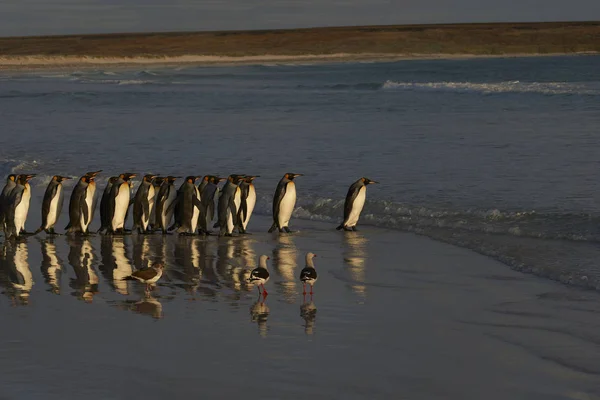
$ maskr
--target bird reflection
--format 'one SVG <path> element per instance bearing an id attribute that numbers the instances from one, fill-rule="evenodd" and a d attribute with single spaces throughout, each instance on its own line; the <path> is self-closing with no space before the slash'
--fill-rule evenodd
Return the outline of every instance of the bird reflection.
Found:
<path id="1" fill-rule="evenodd" d="M 128 281 L 125 279 L 132 275 L 133 269 L 131 263 L 127 256 L 127 249 L 124 236 L 111 236 L 112 242 L 112 258 L 114 262 L 112 265 L 112 283 L 116 292 L 122 295 L 128 295 Z"/>
<path id="2" fill-rule="evenodd" d="M 196 293 L 200 284 L 200 252 L 198 246 L 200 240 L 198 237 L 181 235 L 176 238 L 174 254 L 175 263 L 178 268 L 174 273 L 179 275 L 178 278 L 185 283 L 177 286 L 183 287 L 188 292 L 192 294 Z"/>
<path id="3" fill-rule="evenodd" d="M 50 292 L 54 294 L 60 294 L 60 279 L 62 272 L 62 262 L 57 253 L 56 246 L 53 239 L 40 240 L 42 256 L 41 271 L 46 283 L 50 286 Z"/>
<path id="4" fill-rule="evenodd" d="M 150 295 L 144 297 L 139 301 L 131 305 L 131 310 L 137 313 L 151 316 L 152 318 L 159 319 L 163 317 L 162 306 L 161 302 L 156 298 Z"/>
<path id="5" fill-rule="evenodd" d="M 344 261 L 348 269 L 348 272 L 353 282 L 350 286 L 355 293 L 364 298 L 366 297 L 366 285 L 364 284 L 366 281 L 366 261 L 368 257 L 367 247 L 368 241 L 360 232 L 344 232 L 344 239 L 343 239 L 345 247 L 344 256 Z"/>
<path id="6" fill-rule="evenodd" d="M 285 301 L 289 303 L 295 302 L 297 281 L 296 271 L 297 269 L 297 259 L 298 251 L 294 241 L 294 237 L 290 235 L 280 235 L 278 238 L 279 243 L 273 251 L 273 262 L 274 270 L 283 278 L 283 282 L 280 282 L 277 287 L 277 291 L 283 295 Z"/>
<path id="7" fill-rule="evenodd" d="M 267 322 L 268 317 L 270 310 L 264 301 L 258 299 L 250 308 L 251 320 L 253 323 L 257 323 L 258 327 L 259 333 L 262 337 L 266 337 L 268 329 Z"/>
<path id="8" fill-rule="evenodd" d="M 15 305 L 19 304 L 26 305 L 29 303 L 29 296 L 34 283 L 32 273 L 29 267 L 28 260 L 28 250 L 26 241 L 9 243 L 5 242 L 0 259 L 3 275 L 2 280 L 4 285 L 8 288 L 7 295 L 13 300 Z"/>
<path id="9" fill-rule="evenodd" d="M 146 235 L 132 235 L 133 249 L 133 265 L 136 269 L 140 269 L 148 266 L 148 259 L 152 258 L 152 253 L 151 249 L 157 246 L 151 246 L 151 240 L 150 236 Z"/>
<path id="10" fill-rule="evenodd" d="M 235 266 L 234 266 L 231 272 L 235 290 L 242 290 L 244 287 L 252 289 L 252 288 L 246 285 L 247 280 L 251 271 L 256 267 L 256 253 L 253 248 L 254 239 L 247 236 L 241 236 L 235 241 L 234 250 L 234 256 L 241 261 Z"/>
<path id="11" fill-rule="evenodd" d="M 75 273 L 75 278 L 70 280 L 70 286 L 76 291 L 71 294 L 89 303 L 93 302 L 93 297 L 98 291 L 98 285 L 99 279 L 93 265 L 94 259 L 93 248 L 88 238 L 81 236 L 74 236 L 66 238 L 70 248 L 68 257 L 69 263 L 72 267 Z"/>
<path id="12" fill-rule="evenodd" d="M 304 320 L 306 324 L 303 325 L 305 329 L 305 334 L 310 335 L 314 334 L 315 322 L 317 310 L 316 306 L 312 300 L 312 296 L 310 296 L 310 301 L 306 301 L 306 296 L 303 303 L 300 307 L 300 315 Z"/>

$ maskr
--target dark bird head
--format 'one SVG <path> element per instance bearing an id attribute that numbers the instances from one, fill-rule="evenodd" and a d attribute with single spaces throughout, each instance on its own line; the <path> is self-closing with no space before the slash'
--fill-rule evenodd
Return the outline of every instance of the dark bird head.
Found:
<path id="1" fill-rule="evenodd" d="M 133 178 L 137 176 L 135 173 L 129 173 L 127 172 L 120 175 L 120 176 L 124 181 L 128 182 Z"/>
<path id="2" fill-rule="evenodd" d="M 17 176 L 17 183 L 24 185 L 32 178 L 36 176 L 35 174 L 21 174 Z"/>
<path id="3" fill-rule="evenodd" d="M 63 182 L 64 180 L 68 180 L 72 178 L 63 176 L 56 175 L 54 176 L 53 176 L 52 180 L 59 183 Z"/>
<path id="4" fill-rule="evenodd" d="M 261 176 L 256 175 L 258 176 L 252 176 L 246 175 L 243 179 L 244 182 L 248 183 L 252 183 L 254 179 Z"/>
<path id="5" fill-rule="evenodd" d="M 202 179 L 202 181 L 207 183 L 211 181 L 211 179 L 215 176 L 209 175 L 205 175 Z"/>
<path id="6" fill-rule="evenodd" d="M 286 173 L 284 176 L 284 178 L 291 180 L 299 176 L 303 176 L 303 174 L 290 173 Z"/>
<path id="7" fill-rule="evenodd" d="M 237 185 L 245 176 L 245 175 L 232 174 L 228 177 L 228 181 L 232 183 Z"/>
<path id="8" fill-rule="evenodd" d="M 84 176 L 92 177 L 96 177 L 101 171 L 102 173 L 102 170 L 98 170 L 98 171 L 87 172 Z"/>
<path id="9" fill-rule="evenodd" d="M 153 179 L 157 176 L 152 174 L 151 174 L 147 174 L 143 176 L 143 181 L 148 183 L 152 183 Z"/>
<path id="10" fill-rule="evenodd" d="M 186 182 L 191 183 L 195 183 L 195 181 L 200 177 L 196 176 L 188 176 L 185 178 Z"/>
<path id="11" fill-rule="evenodd" d="M 15 174 L 11 174 L 7 176 L 7 183 L 11 181 L 14 182 L 17 180 L 17 175 Z"/>
<path id="12" fill-rule="evenodd" d="M 152 181 L 152 184 L 155 186 L 159 186 L 168 178 L 157 176 L 155 176 Z"/>
<path id="13" fill-rule="evenodd" d="M 181 178 L 178 176 L 168 176 L 165 178 L 166 182 L 168 182 L 170 184 L 174 183 L 176 179 Z"/>
<path id="14" fill-rule="evenodd" d="M 379 182 L 371 180 L 365 177 L 364 177 L 360 179 L 362 180 L 362 181 L 365 185 L 374 184 L 378 184 Z"/>
<path id="15" fill-rule="evenodd" d="M 220 182 L 228 180 L 226 179 L 228 178 L 213 176 L 211 182 L 211 183 L 218 184 Z"/>

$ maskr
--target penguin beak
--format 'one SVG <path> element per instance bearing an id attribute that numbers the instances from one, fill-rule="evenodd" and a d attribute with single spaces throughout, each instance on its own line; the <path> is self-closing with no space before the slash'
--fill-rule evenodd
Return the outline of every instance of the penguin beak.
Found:
<path id="1" fill-rule="evenodd" d="M 97 170 L 99 171 L 95 171 L 86 173 L 86 175 L 90 177 L 94 177 L 99 174 L 99 173 L 103 171 L 101 170 Z"/>
<path id="2" fill-rule="evenodd" d="M 372 184 L 377 184 L 380 182 L 370 180 L 369 183 Z"/>
<path id="3" fill-rule="evenodd" d="M 304 174 L 293 174 L 294 179 L 295 177 L 304 176 Z"/>

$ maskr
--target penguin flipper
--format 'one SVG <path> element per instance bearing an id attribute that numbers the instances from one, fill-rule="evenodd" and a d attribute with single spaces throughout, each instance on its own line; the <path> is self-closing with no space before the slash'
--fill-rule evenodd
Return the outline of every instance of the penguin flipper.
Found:
<path id="1" fill-rule="evenodd" d="M 150 217 L 150 201 L 144 201 L 143 203 L 142 201 L 143 214 L 145 217 L 149 219 Z"/>
<path id="2" fill-rule="evenodd" d="M 234 200 L 234 196 L 232 196 L 229 203 L 228 207 L 230 210 L 232 218 L 232 221 L 234 226 L 237 225 L 238 217 L 238 211 L 236 208 Z"/>
<path id="3" fill-rule="evenodd" d="M 351 185 L 349 189 L 345 200 L 344 207 L 344 220 L 342 226 L 346 223 L 350 215 L 352 208 L 354 202 L 360 191 L 363 186 L 358 183 L 360 182 L 356 182 Z"/>
<path id="4" fill-rule="evenodd" d="M 42 208 L 42 225 L 41 229 L 46 226 L 47 220 L 48 214 L 49 216 L 51 203 L 57 193 L 58 189 L 58 185 L 51 183 L 46 192 L 43 199 Z M 57 214 L 60 215 L 60 211 L 59 213 L 57 209 Z"/>
<path id="5" fill-rule="evenodd" d="M 178 195 L 169 205 L 165 213 L 168 214 L 172 212 L 180 201 L 181 200 L 181 196 Z"/>

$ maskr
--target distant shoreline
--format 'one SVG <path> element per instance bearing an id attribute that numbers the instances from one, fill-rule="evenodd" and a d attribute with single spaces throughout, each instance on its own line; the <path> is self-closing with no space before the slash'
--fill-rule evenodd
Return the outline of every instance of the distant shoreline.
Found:
<path id="1" fill-rule="evenodd" d="M 595 54 L 600 54 L 600 22 L 553 22 L 549 23 L 505 23 L 342 27 L 252 31 L 149 33 L 22 37 L 0 38 L 0 70 L 74 69 L 107 67 L 116 68 L 127 68 L 139 66 L 216 65 L 240 65 L 274 63 L 370 62 L 415 59 L 441 59 L 487 57 L 510 57 Z"/>
<path id="2" fill-rule="evenodd" d="M 0 72 L 23 72 L 45 70 L 83 70 L 107 68 L 112 69 L 132 69 L 138 67 L 150 67 L 157 68 L 182 67 L 262 65 L 274 64 L 283 65 L 365 62 L 390 62 L 406 60 L 418 60 L 492 58 L 506 58 L 529 57 L 574 56 L 598 55 L 598 52 L 580 53 L 522 54 L 484 55 L 466 54 L 342 54 L 285 56 L 279 55 L 243 56 L 236 57 L 226 56 L 212 56 L 194 55 L 174 57 L 155 56 L 151 57 L 110 57 L 46 56 L 0 57 Z"/>

